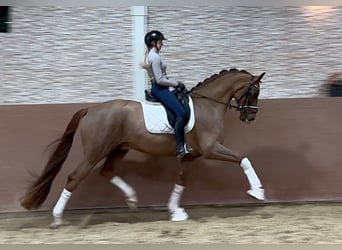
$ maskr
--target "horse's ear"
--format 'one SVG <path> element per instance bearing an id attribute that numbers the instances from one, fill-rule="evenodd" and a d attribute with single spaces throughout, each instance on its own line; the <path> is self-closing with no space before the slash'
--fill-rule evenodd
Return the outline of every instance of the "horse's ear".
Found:
<path id="1" fill-rule="evenodd" d="M 258 82 L 260 82 L 262 78 L 263 78 L 266 73 L 267 72 L 263 72 L 258 78 Z"/>

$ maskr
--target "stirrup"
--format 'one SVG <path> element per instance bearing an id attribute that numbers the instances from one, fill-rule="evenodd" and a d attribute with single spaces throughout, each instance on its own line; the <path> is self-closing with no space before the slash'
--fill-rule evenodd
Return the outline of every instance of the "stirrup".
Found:
<path id="1" fill-rule="evenodd" d="M 185 152 L 186 150 L 187 154 L 191 154 L 193 150 L 190 146 L 189 148 L 187 144 L 185 144 L 184 149 L 185 147 Z"/>
<path id="2" fill-rule="evenodd" d="M 181 151 L 177 151 L 176 154 L 177 154 L 177 158 L 182 158 L 187 155 L 191 155 L 192 151 L 192 148 L 188 148 L 186 144 L 185 144 Z"/>

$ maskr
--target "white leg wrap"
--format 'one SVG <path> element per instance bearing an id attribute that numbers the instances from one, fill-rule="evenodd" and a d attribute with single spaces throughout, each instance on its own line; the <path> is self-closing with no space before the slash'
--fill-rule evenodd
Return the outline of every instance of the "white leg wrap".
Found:
<path id="1" fill-rule="evenodd" d="M 120 189 L 121 189 L 123 193 L 124 193 L 126 197 L 131 197 L 135 196 L 135 192 L 133 188 L 124 181 L 124 180 L 117 176 L 115 176 L 109 181 L 116 186 Z"/>
<path id="2" fill-rule="evenodd" d="M 241 166 L 245 173 L 249 182 L 251 188 L 260 187 L 262 187 L 262 185 L 253 167 L 252 166 L 250 161 L 249 161 L 247 157 L 243 158 L 241 162 Z"/>
<path id="3" fill-rule="evenodd" d="M 180 200 L 182 194 L 185 187 L 177 184 L 176 185 L 175 183 L 174 188 L 169 199 L 168 206 L 169 212 L 173 212 L 177 210 L 179 208 Z"/>
<path id="4" fill-rule="evenodd" d="M 247 191 L 248 194 L 255 198 L 259 200 L 265 200 L 264 191 L 264 190 L 262 187 L 262 185 L 256 173 L 247 157 L 243 158 L 240 165 L 244 171 L 245 174 L 249 182 L 250 188 L 251 189 Z"/>
<path id="5" fill-rule="evenodd" d="M 252 168 L 244 171 L 249 181 L 250 185 L 251 188 L 260 187 L 262 187 L 262 185 L 254 169 Z"/>
<path id="6" fill-rule="evenodd" d="M 63 212 L 66 205 L 71 196 L 72 193 L 65 189 L 63 189 L 63 190 L 58 201 L 55 206 L 53 210 L 53 216 L 59 218 L 61 218 L 63 216 Z"/>
<path id="7" fill-rule="evenodd" d="M 179 207 L 181 197 L 185 187 L 177 184 L 175 184 L 168 203 L 168 207 L 170 214 L 170 220 L 173 221 L 183 221 L 189 218 L 188 214 L 185 211 L 184 209 Z"/>

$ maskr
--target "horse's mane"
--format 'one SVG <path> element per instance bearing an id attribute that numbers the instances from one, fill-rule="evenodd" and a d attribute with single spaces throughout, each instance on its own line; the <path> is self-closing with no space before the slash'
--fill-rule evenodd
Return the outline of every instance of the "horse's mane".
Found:
<path id="1" fill-rule="evenodd" d="M 252 74 L 245 70 L 239 70 L 235 68 L 230 68 L 232 69 L 226 70 L 227 69 L 221 70 L 218 74 L 214 74 L 208 78 L 207 78 L 203 81 L 198 83 L 195 87 L 191 88 L 190 92 L 203 86 L 206 85 L 211 82 L 225 75 L 235 73 L 243 73 L 251 75 Z"/>

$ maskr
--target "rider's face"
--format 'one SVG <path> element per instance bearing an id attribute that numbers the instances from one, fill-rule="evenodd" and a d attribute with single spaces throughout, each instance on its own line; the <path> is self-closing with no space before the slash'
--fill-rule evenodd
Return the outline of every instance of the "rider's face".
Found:
<path id="1" fill-rule="evenodd" d="M 159 49 L 160 51 L 163 45 L 163 41 L 161 40 L 157 40 L 155 46 L 159 52 Z"/>

